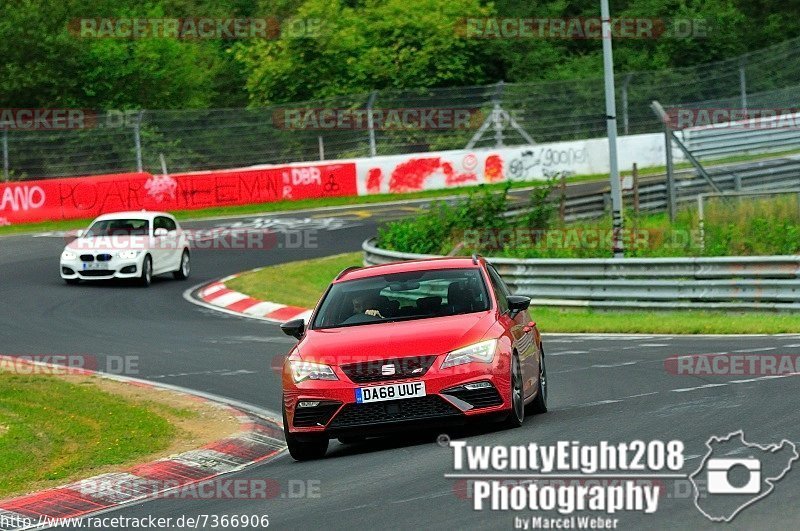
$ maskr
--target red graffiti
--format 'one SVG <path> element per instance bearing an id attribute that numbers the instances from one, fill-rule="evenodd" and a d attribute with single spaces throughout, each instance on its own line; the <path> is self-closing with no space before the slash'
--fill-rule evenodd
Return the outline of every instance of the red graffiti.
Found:
<path id="1" fill-rule="evenodd" d="M 382 172 L 380 168 L 371 168 L 368 172 L 367 182 L 366 185 L 368 193 L 379 193 L 382 179 Z"/>
<path id="2" fill-rule="evenodd" d="M 445 182 L 446 186 L 455 186 L 464 183 L 477 181 L 477 176 L 473 173 L 459 173 L 454 171 L 452 165 L 448 162 L 444 162 L 442 168 L 445 174 Z"/>
<path id="3" fill-rule="evenodd" d="M 9 223 L 20 223 L 62 219 L 89 218 L 108 212 L 145 209 L 170 211 L 334 196 L 352 196 L 357 195 L 355 163 L 315 164 L 303 166 L 298 165 L 257 169 L 236 169 L 156 176 L 148 173 L 132 173 L 19 182 L 0 184 L 0 218 Z"/>
<path id="4" fill-rule="evenodd" d="M 498 155 L 490 155 L 486 158 L 484 172 L 485 180 L 488 182 L 495 182 L 503 179 L 503 159 Z"/>
<path id="5" fill-rule="evenodd" d="M 440 157 L 431 157 L 429 158 L 413 158 L 397 165 L 391 175 L 388 188 L 392 192 L 410 192 L 423 190 L 427 180 L 438 173 L 444 176 L 446 187 L 466 182 L 477 181 L 477 176 L 473 173 L 460 173 L 455 170 L 450 162 L 442 161 Z"/>

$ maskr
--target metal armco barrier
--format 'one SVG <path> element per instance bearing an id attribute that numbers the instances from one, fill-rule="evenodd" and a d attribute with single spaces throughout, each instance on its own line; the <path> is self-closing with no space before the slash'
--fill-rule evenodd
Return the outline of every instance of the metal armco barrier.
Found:
<path id="1" fill-rule="evenodd" d="M 766 191 L 800 187 L 800 157 L 794 156 L 759 162 L 733 165 L 717 169 L 710 169 L 709 173 L 721 191 Z M 610 192 L 605 192 L 567 198 L 565 206 L 565 221 L 597 218 L 607 213 L 610 206 Z M 687 202 L 696 200 L 696 195 L 712 191 L 704 178 L 695 175 L 693 169 L 676 173 L 676 194 L 678 202 Z M 667 205 L 667 193 L 666 182 L 642 183 L 639 188 L 640 205 L 641 211 L 664 211 Z M 632 192 L 628 191 L 624 193 L 625 206 L 629 208 L 632 204 Z M 509 214 L 522 213 L 524 209 Z"/>
<path id="2" fill-rule="evenodd" d="M 750 122 L 744 121 L 742 125 L 730 124 L 720 124 L 716 126 L 683 130 L 683 137 L 688 149 L 698 158 L 710 159 L 753 152 L 760 153 L 772 151 L 790 150 L 800 147 L 800 129 L 793 125 L 800 119 L 800 114 L 794 113 L 775 117 L 771 119 L 762 119 Z M 769 123 L 774 123 L 775 127 L 769 127 Z M 787 123 L 781 126 L 782 121 Z"/>
<path id="3" fill-rule="evenodd" d="M 710 309 L 800 311 L 800 256 L 761 256 L 756 257 L 648 258 L 608 259 L 531 259 L 487 258 L 497 269 L 515 293 L 531 297 L 535 306 L 586 307 L 602 309 Z M 428 255 L 395 252 L 376 248 L 372 239 L 363 243 L 364 265 L 371 265 L 433 257 Z"/>

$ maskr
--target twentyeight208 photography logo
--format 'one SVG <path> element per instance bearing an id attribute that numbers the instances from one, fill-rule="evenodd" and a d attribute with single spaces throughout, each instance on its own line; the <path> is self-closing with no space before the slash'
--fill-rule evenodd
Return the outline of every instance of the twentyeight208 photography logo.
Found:
<path id="1" fill-rule="evenodd" d="M 761 445 L 745 441 L 743 432 L 740 430 L 723 437 L 712 436 L 706 443 L 708 450 L 700 466 L 689 478 L 695 489 L 694 503 L 706 517 L 715 522 L 729 522 L 744 509 L 769 495 L 775 488 L 777 482 L 789 472 L 794 462 L 800 458 L 794 443 L 785 439 L 778 444 Z"/>

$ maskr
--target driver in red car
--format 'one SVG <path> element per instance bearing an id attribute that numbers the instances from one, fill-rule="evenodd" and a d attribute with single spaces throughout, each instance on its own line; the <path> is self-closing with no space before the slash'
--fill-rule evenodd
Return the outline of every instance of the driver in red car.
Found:
<path id="1" fill-rule="evenodd" d="M 353 300 L 353 309 L 355 314 L 363 314 L 372 316 L 380 318 L 385 318 L 378 309 L 368 309 L 367 307 L 368 305 L 366 299 L 368 298 L 364 296 L 356 296 Z"/>

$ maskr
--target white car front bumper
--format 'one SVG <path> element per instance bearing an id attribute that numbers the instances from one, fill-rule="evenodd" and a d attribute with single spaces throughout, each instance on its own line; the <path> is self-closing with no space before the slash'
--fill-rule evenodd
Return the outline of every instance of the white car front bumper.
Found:
<path id="1" fill-rule="evenodd" d="M 141 273 L 144 253 L 133 259 L 121 259 L 113 253 L 81 253 L 85 255 L 95 255 L 93 261 L 83 261 L 79 255 L 74 259 L 66 259 L 62 256 L 60 262 L 60 270 L 61 278 L 66 280 L 79 279 L 83 280 L 126 279 L 139 277 Z M 107 260 L 97 260 L 103 254 L 111 254 L 111 258 Z"/>

